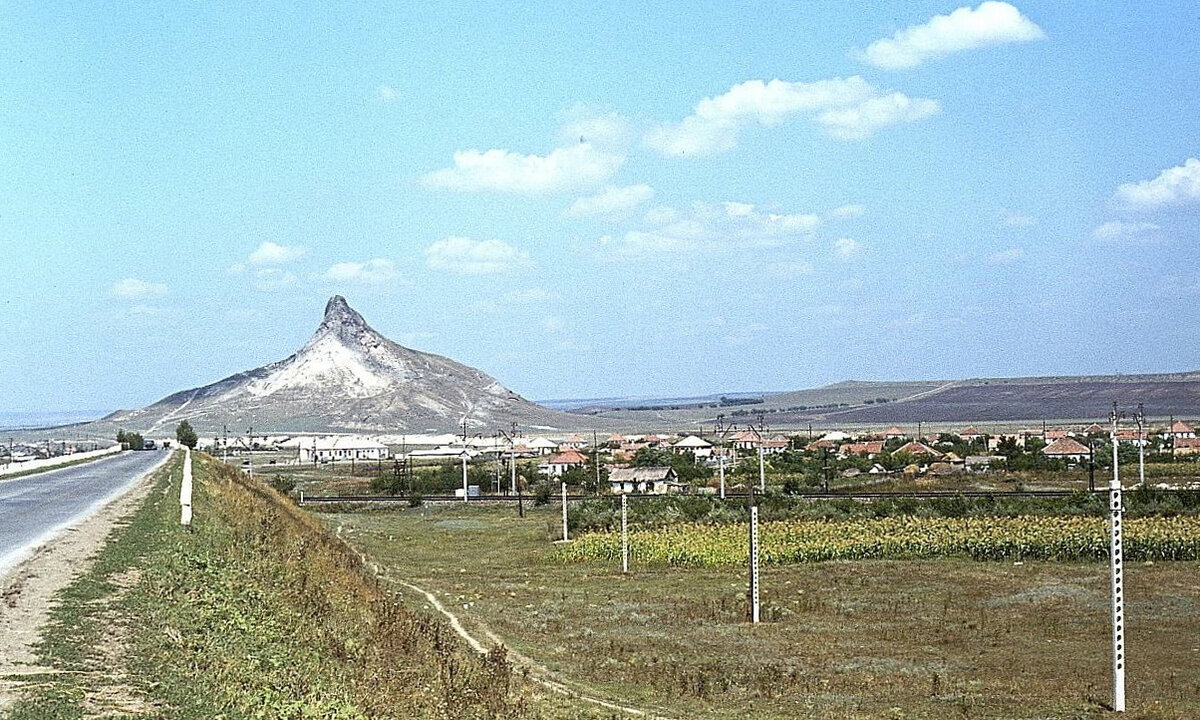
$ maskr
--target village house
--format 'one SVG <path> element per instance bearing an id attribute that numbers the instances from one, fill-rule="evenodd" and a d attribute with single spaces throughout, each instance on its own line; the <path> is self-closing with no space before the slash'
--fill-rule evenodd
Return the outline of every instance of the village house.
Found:
<path id="1" fill-rule="evenodd" d="M 559 443 L 557 449 L 561 451 L 567 450 L 569 449 L 580 450 L 589 445 L 589 444 L 584 438 L 577 434 L 572 434 Z"/>
<path id="2" fill-rule="evenodd" d="M 1004 465 L 1008 459 L 1004 456 L 992 455 L 969 455 L 964 458 L 964 467 L 969 472 L 977 472 L 979 473 L 988 472 L 996 465 Z"/>
<path id="3" fill-rule="evenodd" d="M 908 435 L 904 430 L 896 426 L 893 426 L 884 431 L 883 436 L 885 441 L 888 441 L 900 439 L 907 439 Z"/>
<path id="4" fill-rule="evenodd" d="M 1118 443 L 1139 446 L 1144 446 L 1148 444 L 1148 439 L 1144 431 L 1140 432 L 1135 428 L 1122 428 L 1117 430 L 1117 439 Z"/>
<path id="5" fill-rule="evenodd" d="M 1174 457 L 1182 457 L 1194 455 L 1200 455 L 1200 438 L 1179 438 L 1174 440 L 1172 452 Z"/>
<path id="6" fill-rule="evenodd" d="M 944 455 L 925 444 L 917 441 L 912 441 L 898 448 L 892 453 L 893 455 L 906 454 L 913 457 L 925 457 L 933 459 L 939 459 Z"/>
<path id="7" fill-rule="evenodd" d="M 1174 439 L 1190 439 L 1196 437 L 1196 433 L 1194 428 L 1180 420 L 1176 420 L 1172 422 L 1164 436 Z"/>
<path id="8" fill-rule="evenodd" d="M 539 473 L 553 477 L 558 477 L 562 475 L 568 470 L 575 467 L 584 467 L 587 463 L 587 458 L 576 450 L 570 449 L 551 456 L 538 466 Z"/>
<path id="9" fill-rule="evenodd" d="M 611 491 L 615 494 L 643 493 L 648 494 L 672 494 L 686 492 L 686 484 L 679 481 L 676 471 L 670 466 L 653 466 L 649 467 L 614 468 L 610 471 L 609 480 Z"/>
<path id="10" fill-rule="evenodd" d="M 757 433 L 750 431 L 744 431 L 735 435 L 731 439 L 732 447 L 737 450 L 752 450 L 757 448 L 760 438 Z"/>
<path id="11" fill-rule="evenodd" d="M 1042 449 L 1042 454 L 1047 457 L 1061 459 L 1069 461 L 1077 462 L 1088 458 L 1090 454 L 1088 447 L 1069 437 L 1064 437 L 1056 440 Z"/>
<path id="12" fill-rule="evenodd" d="M 532 451 L 534 451 L 541 456 L 552 454 L 557 450 L 558 444 L 543 437 L 538 437 L 524 444 Z"/>
<path id="13" fill-rule="evenodd" d="M 877 455 L 883 452 L 885 441 L 878 440 L 853 443 L 849 443 L 842 445 L 839 449 L 839 454 L 842 457 L 857 456 L 864 456 L 869 459 L 873 459 Z"/>
<path id="14" fill-rule="evenodd" d="M 689 435 L 671 446 L 672 453 L 681 454 L 691 452 L 694 457 L 698 459 L 711 456 L 713 449 L 712 444 L 695 435 Z"/>
<path id="15" fill-rule="evenodd" d="M 791 444 L 787 437 L 777 435 L 763 441 L 762 444 L 763 453 L 766 455 L 773 455 L 785 452 L 790 448 Z"/>
<path id="16" fill-rule="evenodd" d="M 1045 431 L 1043 435 L 1043 440 L 1049 445 L 1059 440 L 1071 437 L 1071 433 L 1065 429 L 1059 428 L 1052 428 Z"/>
<path id="17" fill-rule="evenodd" d="M 971 443 L 984 439 L 986 435 L 973 426 L 966 427 L 958 435 L 964 442 Z"/>

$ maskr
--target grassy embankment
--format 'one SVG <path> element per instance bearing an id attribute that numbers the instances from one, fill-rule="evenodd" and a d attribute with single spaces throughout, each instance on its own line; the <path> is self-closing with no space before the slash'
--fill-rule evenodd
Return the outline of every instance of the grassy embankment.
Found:
<path id="1" fill-rule="evenodd" d="M 582 690 L 631 704 L 658 708 L 676 718 L 1100 718 L 1110 697 L 1108 578 L 1106 562 L 978 562 L 958 557 L 929 560 L 866 560 L 767 566 L 762 571 L 764 623 L 756 627 L 746 623 L 745 570 L 740 567 L 680 567 L 635 564 L 631 575 L 621 575 L 619 561 L 561 562 L 550 542 L 558 536 L 558 508 L 536 508 L 520 520 L 512 507 L 455 505 L 377 512 L 328 514 L 325 520 L 392 573 L 453 600 L 460 618 L 475 632 L 491 629 L 515 650 L 538 661 Z M 1129 563 L 1126 573 L 1130 718 L 1188 719 L 1200 716 L 1200 562 Z"/>
<path id="2" fill-rule="evenodd" d="M 470 651 L 441 619 L 425 609 L 406 607 L 364 568 L 355 552 L 277 494 L 206 457 L 195 456 L 195 527 L 192 533 L 178 526 L 178 488 L 181 476 L 181 455 L 157 474 L 149 499 L 111 538 L 90 569 L 62 592 L 37 650 L 45 674 L 23 677 L 23 697 L 7 714 L 12 720 L 122 716 L 161 718 L 477 718 L 578 717 L 582 714 L 536 693 L 513 672 L 502 650 L 482 657 Z"/>

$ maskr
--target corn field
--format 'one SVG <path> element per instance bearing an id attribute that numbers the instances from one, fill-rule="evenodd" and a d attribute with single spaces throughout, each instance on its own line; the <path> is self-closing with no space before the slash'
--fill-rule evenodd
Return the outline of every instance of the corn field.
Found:
<path id="1" fill-rule="evenodd" d="M 760 524 L 760 562 L 778 564 L 867 559 L 918 559 L 956 556 L 980 560 L 1090 560 L 1108 557 L 1107 518 L 1078 516 L 1054 517 L 1033 516 L 944 518 L 940 517 L 900 516 L 829 521 L 791 520 Z M 718 525 L 691 524 L 629 533 L 632 563 L 701 567 L 744 564 L 748 559 L 748 528 L 746 524 Z M 1132 561 L 1161 560 L 1194 560 L 1200 558 L 1200 516 L 1131 518 L 1125 521 L 1125 558 Z M 620 532 L 586 533 L 574 542 L 560 547 L 556 554 L 563 561 L 601 560 L 620 562 Z"/>

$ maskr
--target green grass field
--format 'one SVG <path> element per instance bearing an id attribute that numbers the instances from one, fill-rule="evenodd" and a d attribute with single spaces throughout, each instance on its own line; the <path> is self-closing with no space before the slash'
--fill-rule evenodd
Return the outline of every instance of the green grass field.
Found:
<path id="1" fill-rule="evenodd" d="M 386 512 L 328 514 L 324 522 L 382 566 L 388 576 L 434 591 L 477 636 L 488 630 L 580 691 L 682 718 L 1083 718 L 1104 717 L 1110 696 L 1108 581 L 1106 562 L 977 562 L 965 559 L 844 561 L 763 567 L 763 624 L 747 624 L 744 568 L 636 567 L 624 577 L 617 561 L 563 562 L 555 557 L 559 510 L 541 507 L 520 520 L 510 507 L 453 505 Z M 1127 567 L 1129 718 L 1192 718 L 1200 716 L 1200 563 L 1161 562 Z"/>

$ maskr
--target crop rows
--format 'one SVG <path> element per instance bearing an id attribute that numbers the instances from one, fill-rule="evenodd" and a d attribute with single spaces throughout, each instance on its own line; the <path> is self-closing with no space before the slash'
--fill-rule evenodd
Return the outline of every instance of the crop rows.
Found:
<path id="1" fill-rule="evenodd" d="M 760 562 L 777 564 L 864 559 L 914 559 L 957 556 L 981 560 L 1084 560 L 1106 558 L 1109 544 L 1106 518 L 1078 516 L 970 517 L 961 518 L 900 516 L 829 521 L 781 521 L 760 524 Z M 748 560 L 747 524 L 717 525 L 690 524 L 630 533 L 631 560 L 636 563 L 702 567 L 741 564 Z M 1200 559 L 1200 516 L 1130 518 L 1125 521 L 1125 557 L 1131 561 Z M 558 558 L 567 561 L 592 560 L 620 560 L 620 532 L 586 533 L 574 542 L 558 548 Z"/>

